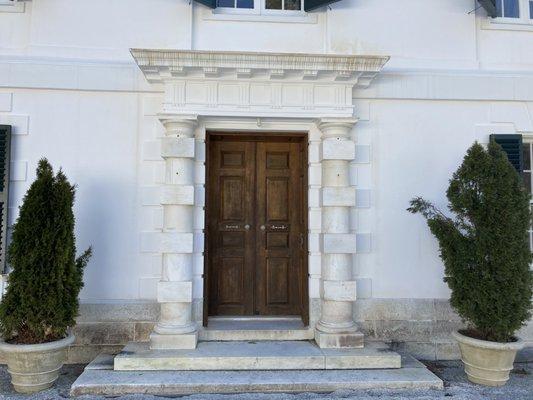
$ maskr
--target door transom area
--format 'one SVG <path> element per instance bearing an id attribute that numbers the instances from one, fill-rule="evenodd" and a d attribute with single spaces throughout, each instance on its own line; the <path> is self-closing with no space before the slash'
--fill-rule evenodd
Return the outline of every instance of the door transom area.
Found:
<path id="1" fill-rule="evenodd" d="M 308 325 L 307 217 L 307 134 L 264 134 L 207 133 L 207 225 L 205 305 L 204 315 L 264 316 L 299 315 Z"/>

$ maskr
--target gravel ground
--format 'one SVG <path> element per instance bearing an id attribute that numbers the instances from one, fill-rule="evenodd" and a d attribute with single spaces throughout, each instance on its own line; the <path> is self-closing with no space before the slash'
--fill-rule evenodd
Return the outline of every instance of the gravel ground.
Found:
<path id="1" fill-rule="evenodd" d="M 527 361 L 516 363 L 508 384 L 501 388 L 487 388 L 469 383 L 464 374 L 461 363 L 457 361 L 427 362 L 428 367 L 446 383 L 444 391 L 429 391 L 411 390 L 393 391 L 389 390 L 355 391 L 338 391 L 327 394 L 306 393 L 294 394 L 250 394 L 228 395 L 195 395 L 185 396 L 180 399 L 189 400 L 299 400 L 352 399 L 356 400 L 384 399 L 393 400 L 409 399 L 428 400 L 448 398 L 465 400 L 484 399 L 533 400 L 533 364 L 528 357 Z M 9 381 L 9 376 L 4 365 L 0 367 L 0 400 L 20 400 L 32 398 L 37 400 L 62 399 L 69 398 L 69 387 L 83 370 L 84 365 L 69 365 L 64 367 L 56 386 L 51 389 L 32 396 L 25 396 L 14 393 Z M 132 396 L 123 396 L 116 399 L 122 400 L 162 400 L 162 397 L 136 395 Z M 88 396 L 81 396 L 79 400 L 102 400 L 102 397 Z"/>

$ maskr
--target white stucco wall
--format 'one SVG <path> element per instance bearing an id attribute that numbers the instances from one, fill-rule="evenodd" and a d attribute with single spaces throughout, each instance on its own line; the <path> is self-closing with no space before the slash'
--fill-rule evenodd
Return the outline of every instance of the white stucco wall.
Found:
<path id="1" fill-rule="evenodd" d="M 24 13 L 0 13 L 0 123 L 12 123 L 15 127 L 11 205 L 13 214 L 32 179 L 38 158 L 47 156 L 55 166 L 63 166 L 71 180 L 79 185 L 76 208 L 79 249 L 92 243 L 96 253 L 87 270 L 82 298 L 87 301 L 154 299 L 161 261 L 139 253 L 139 227 L 158 213 L 142 214 L 140 187 L 160 171 L 156 163 L 146 165 L 140 142 L 155 138 L 163 132 L 154 115 L 161 97 L 161 87 L 149 86 L 129 55 L 129 47 L 219 50 L 377 54 L 391 55 L 391 61 L 369 89 L 358 89 L 353 93 L 357 101 L 356 116 L 361 119 L 354 128 L 358 139 L 357 184 L 369 201 L 362 200 L 356 214 L 361 251 L 355 256 L 361 296 L 379 298 L 447 298 L 448 290 L 442 279 L 442 267 L 435 242 L 422 219 L 405 212 L 410 197 L 420 194 L 444 207 L 448 179 L 461 160 L 467 147 L 476 139 L 486 143 L 489 133 L 508 132 L 533 133 L 533 31 L 494 30 L 487 26 L 484 11 L 467 14 L 477 6 L 473 0 L 343 0 L 300 21 L 280 18 L 266 22 L 237 17 L 225 21 L 204 7 L 184 0 L 36 0 L 26 2 Z"/>

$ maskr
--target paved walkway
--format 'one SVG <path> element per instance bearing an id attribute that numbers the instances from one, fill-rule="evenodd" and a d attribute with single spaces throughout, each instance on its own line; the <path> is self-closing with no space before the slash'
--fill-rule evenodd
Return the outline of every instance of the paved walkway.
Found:
<path id="1" fill-rule="evenodd" d="M 250 394 L 228 395 L 196 395 L 181 397 L 186 400 L 257 400 L 324 400 L 328 399 L 357 400 L 385 399 L 390 400 L 412 399 L 428 400 L 449 398 L 459 400 L 497 399 L 508 400 L 533 400 L 533 348 L 522 356 L 516 364 L 509 383 L 501 388 L 486 388 L 469 383 L 464 375 L 461 363 L 457 361 L 429 362 L 427 366 L 445 382 L 445 391 L 416 391 L 412 390 L 394 391 L 339 391 L 328 394 L 305 393 L 297 394 Z M 70 386 L 83 369 L 83 365 L 70 365 L 65 366 L 55 388 L 40 393 L 32 396 L 25 396 L 14 393 L 9 382 L 9 376 L 4 365 L 0 367 L 0 400 L 24 400 L 30 398 L 38 400 L 68 399 Z M 162 397 L 136 395 L 119 397 L 118 400 L 162 400 Z M 101 400 L 101 397 L 86 396 L 79 398 L 85 400 Z"/>

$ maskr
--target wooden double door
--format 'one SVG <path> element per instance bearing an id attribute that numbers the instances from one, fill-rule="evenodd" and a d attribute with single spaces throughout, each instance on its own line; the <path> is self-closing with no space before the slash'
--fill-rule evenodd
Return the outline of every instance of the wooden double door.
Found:
<path id="1" fill-rule="evenodd" d="M 301 315 L 304 323 L 308 324 L 307 220 L 306 180 L 307 176 L 307 144 L 304 136 L 208 134 L 207 238 L 205 307 L 204 315 L 259 315 L 263 316 L 286 315 Z"/>

